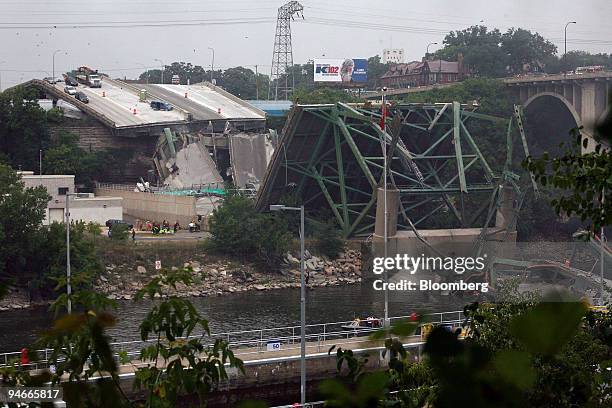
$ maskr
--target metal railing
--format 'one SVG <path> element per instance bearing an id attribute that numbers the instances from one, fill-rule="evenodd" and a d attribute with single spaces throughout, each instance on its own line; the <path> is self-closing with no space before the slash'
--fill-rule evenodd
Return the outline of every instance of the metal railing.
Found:
<path id="1" fill-rule="evenodd" d="M 240 356 L 254 356 L 266 352 L 269 343 L 278 343 L 282 350 L 299 350 L 300 344 L 301 329 L 300 325 L 227 332 L 208 335 L 193 335 L 188 338 L 177 339 L 185 341 L 198 338 L 202 340 L 205 346 L 212 346 L 217 339 L 224 340 L 235 353 Z M 352 344 L 369 343 L 367 335 L 379 329 L 378 327 L 363 327 L 345 328 L 354 321 L 343 321 L 327 323 L 306 325 L 306 335 L 307 347 L 310 351 L 323 352 L 328 350 L 331 345 L 330 341 L 344 341 Z M 141 349 L 148 345 L 155 344 L 157 340 L 153 339 L 146 341 L 139 340 L 114 342 L 110 344 L 114 351 L 116 360 L 120 361 L 120 354 L 123 354 L 133 360 L 139 358 Z M 460 324 L 465 318 L 463 311 L 452 311 L 427 314 L 423 316 L 423 321 L 436 324 Z M 44 368 L 48 368 L 51 363 L 49 359 L 53 352 L 53 349 L 41 349 L 30 351 L 38 357 L 27 364 L 18 364 L 22 367 L 34 370 Z M 21 352 L 0 353 L 0 368 L 8 366 L 15 362 L 20 362 Z M 410 319 L 412 316 L 397 316 L 389 319 L 391 324 L 398 321 Z"/>
<path id="2" fill-rule="evenodd" d="M 132 192 L 136 189 L 136 185 L 134 184 L 122 184 L 106 183 L 96 182 L 96 188 L 123 191 L 128 191 Z"/>

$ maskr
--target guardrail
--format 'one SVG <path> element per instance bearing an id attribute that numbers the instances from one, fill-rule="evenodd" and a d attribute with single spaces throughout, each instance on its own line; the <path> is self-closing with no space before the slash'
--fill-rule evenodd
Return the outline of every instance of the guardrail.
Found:
<path id="1" fill-rule="evenodd" d="M 212 346 L 217 339 L 225 340 L 237 355 L 256 355 L 266 351 L 268 343 L 279 343 L 284 350 L 298 350 L 300 345 L 301 329 L 300 325 L 291 326 L 227 332 L 208 335 L 202 334 L 180 339 L 185 340 L 197 338 L 205 340 L 205 346 Z M 349 340 L 356 337 L 363 336 L 378 330 L 378 328 L 363 327 L 347 329 L 343 327 L 348 325 L 354 321 L 336 322 L 306 325 L 306 339 L 308 348 L 319 351 L 327 351 L 321 348 L 329 345 L 328 341 L 345 339 Z M 127 357 L 134 359 L 140 357 L 140 350 L 147 345 L 155 344 L 157 340 L 136 340 L 130 341 L 112 342 L 111 346 L 115 353 L 115 357 L 118 362 L 120 353 L 124 353 Z M 423 321 L 438 324 L 460 324 L 465 318 L 463 311 L 451 311 L 426 314 Z M 53 351 L 52 349 L 40 349 L 30 351 L 37 356 L 36 360 L 19 366 L 34 370 L 44 368 L 48 368 L 51 363 L 49 359 Z M 20 361 L 21 352 L 9 352 L 0 354 L 0 368 L 5 367 Z M 398 321 L 410 319 L 410 316 L 397 316 L 389 319 L 391 324 Z M 362 340 L 356 339 L 351 343 L 364 343 L 370 341 L 366 338 Z"/>

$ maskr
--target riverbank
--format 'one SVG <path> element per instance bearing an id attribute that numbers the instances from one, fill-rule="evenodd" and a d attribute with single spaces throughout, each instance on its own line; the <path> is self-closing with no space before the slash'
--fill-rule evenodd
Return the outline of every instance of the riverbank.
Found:
<path id="1" fill-rule="evenodd" d="M 104 294 L 110 299 L 119 300 L 131 300 L 137 292 L 159 272 L 156 268 L 156 260 L 166 269 L 190 268 L 194 282 L 189 287 L 179 284 L 176 290 L 170 289 L 167 294 L 182 297 L 206 297 L 253 291 L 264 291 L 300 287 L 300 262 L 297 254 L 289 252 L 285 255 L 279 272 L 274 273 L 261 271 L 251 262 L 234 259 L 203 251 L 197 243 L 160 243 L 116 244 L 108 241 L 108 245 L 101 246 L 98 255 L 103 263 L 103 270 L 94 283 L 94 290 Z M 309 288 L 347 285 L 361 282 L 361 251 L 347 247 L 336 259 L 331 260 L 321 256 L 316 256 L 307 251 L 305 264 L 307 283 Z M 23 309 L 34 306 L 49 305 L 47 301 L 30 301 L 27 291 L 14 290 L 0 301 L 0 311 Z"/>

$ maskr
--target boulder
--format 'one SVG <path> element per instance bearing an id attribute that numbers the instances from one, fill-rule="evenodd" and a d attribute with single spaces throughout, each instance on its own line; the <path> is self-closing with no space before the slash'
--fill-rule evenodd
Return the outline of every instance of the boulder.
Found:
<path id="1" fill-rule="evenodd" d="M 300 260 L 292 256 L 291 253 L 287 253 L 287 257 L 286 255 L 287 260 L 291 263 L 295 263 L 299 264 L 300 262 Z"/>
<path id="2" fill-rule="evenodd" d="M 138 266 L 137 267 L 137 272 L 141 274 L 146 274 L 146 272 L 147 272 L 145 267 L 141 265 L 140 265 Z"/>

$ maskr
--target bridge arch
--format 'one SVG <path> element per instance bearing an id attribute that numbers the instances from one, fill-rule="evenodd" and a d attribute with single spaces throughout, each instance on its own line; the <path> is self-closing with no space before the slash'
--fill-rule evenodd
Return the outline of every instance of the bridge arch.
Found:
<path id="1" fill-rule="evenodd" d="M 557 155 L 565 149 L 559 148 L 559 143 L 564 142 L 569 142 L 571 139 L 570 134 L 571 130 L 582 126 L 583 122 L 578 112 L 571 102 L 562 95 L 554 92 L 540 92 L 527 99 L 523 105 L 526 118 L 526 130 L 531 154 L 537 157 L 546 151 L 552 154 Z"/>
<path id="2" fill-rule="evenodd" d="M 565 105 L 565 106 L 576 122 L 577 126 L 582 126 L 582 121 L 578 113 L 571 102 L 564 97 L 560 94 L 553 92 L 540 92 L 528 98 L 523 105 L 526 110 L 535 100 L 544 97 L 552 97 L 557 99 Z"/>

